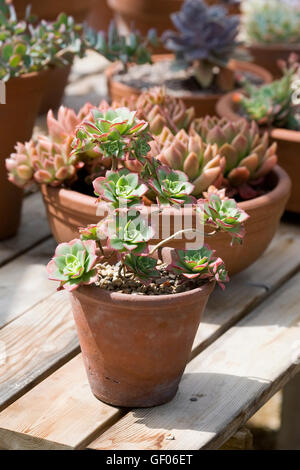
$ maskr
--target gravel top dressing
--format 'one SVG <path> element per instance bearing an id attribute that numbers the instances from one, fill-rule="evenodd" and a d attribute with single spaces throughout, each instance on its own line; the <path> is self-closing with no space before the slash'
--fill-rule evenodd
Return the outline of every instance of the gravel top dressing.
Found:
<path id="1" fill-rule="evenodd" d="M 224 92 L 218 89 L 215 85 L 210 87 L 209 89 L 201 89 L 197 81 L 193 76 L 193 68 L 191 67 L 185 70 L 174 70 L 172 67 L 172 60 L 162 60 L 152 64 L 136 65 L 130 66 L 126 73 L 116 73 L 113 78 L 116 81 L 141 90 L 144 91 L 151 87 L 160 86 L 165 86 L 167 93 L 176 96 L 186 96 L 216 94 L 224 95 Z M 248 72 L 238 72 L 238 75 L 248 79 L 254 84 L 262 84 L 262 79 L 255 74 Z M 239 86 L 238 81 L 237 83 L 237 89 Z"/>
<path id="2" fill-rule="evenodd" d="M 188 291 L 199 287 L 203 284 L 203 280 L 196 279 L 192 280 L 183 280 L 180 276 L 170 273 L 166 269 L 167 264 L 163 264 L 160 260 L 156 268 L 160 271 L 161 275 L 160 277 L 153 279 L 151 283 L 146 283 L 135 278 L 131 274 L 127 274 L 121 278 L 118 274 L 120 265 L 121 264 L 111 265 L 107 262 L 97 265 L 99 280 L 95 283 L 99 287 L 110 291 L 135 295 L 164 295 L 178 293 Z"/>

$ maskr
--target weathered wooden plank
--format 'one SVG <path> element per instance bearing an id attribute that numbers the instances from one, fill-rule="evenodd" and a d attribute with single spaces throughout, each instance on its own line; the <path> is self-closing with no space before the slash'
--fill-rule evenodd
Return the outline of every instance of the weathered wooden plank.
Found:
<path id="1" fill-rule="evenodd" d="M 300 369 L 300 364 L 293 360 L 292 345 L 298 341 L 300 332 L 299 291 L 300 273 L 264 303 L 194 359 L 187 367 L 177 395 L 171 403 L 147 410 L 135 410 L 129 413 L 87 447 L 95 449 L 121 450 L 119 449 L 184 450 L 218 448 L 265 403 L 268 399 L 288 382 Z"/>
<path id="2" fill-rule="evenodd" d="M 15 258 L 51 235 L 42 199 L 40 192 L 26 196 L 23 201 L 22 218 L 20 228 L 18 234 L 14 237 L 0 242 L 0 266 Z"/>
<path id="3" fill-rule="evenodd" d="M 194 355 L 208 345 L 242 317 L 258 302 L 262 300 L 267 293 L 266 287 L 262 286 L 255 286 L 248 282 L 248 277 L 245 275 L 234 278 L 225 293 L 219 291 L 212 297 L 197 336 L 194 346 Z M 294 263 L 293 265 L 284 264 L 284 268 L 281 272 L 281 275 L 287 277 L 289 270 L 294 272 L 299 246 L 293 242 L 289 244 L 291 252 L 290 256 Z M 282 260 L 280 256 L 272 257 L 274 270 L 279 271 L 280 264 Z M 263 257 L 257 264 L 257 271 L 263 273 L 264 266 L 268 266 Z M 46 375 L 47 371 L 47 361 L 38 367 L 38 371 L 42 374 Z M 65 445 L 68 436 L 63 437 L 60 433 L 59 439 L 53 439 L 60 445 Z M 38 386 L 30 392 L 33 397 L 31 401 L 35 402 L 34 393 L 40 394 Z M 19 410 L 26 410 L 22 403 L 23 396 L 17 403 L 19 403 Z M 22 382 L 20 388 L 18 381 L 14 384 L 18 389 L 18 394 L 22 393 Z M 34 431 L 30 438 L 32 443 L 33 438 L 39 440 L 38 436 L 34 436 Z M 280 241 L 279 245 L 282 249 L 282 240 L 279 235 L 276 239 Z M 23 317 L 26 325 L 26 317 L 31 312 L 27 312 Z M 65 409 L 61 417 L 62 421 L 64 418 L 64 413 L 69 413 Z M 69 365 L 68 363 L 64 367 L 67 374 Z M 81 436 L 80 442 L 86 439 L 86 436 Z M 44 423 L 47 427 L 47 418 L 45 416 Z M 22 433 L 19 441 L 22 446 Z M 81 411 L 84 416 L 84 404 Z M 41 441 L 38 445 L 45 445 Z M 100 425 L 105 426 L 105 422 Z M 53 387 L 53 381 L 50 386 Z M 27 387 L 30 387 L 28 382 Z M 76 379 L 74 377 L 74 384 Z"/>
<path id="4" fill-rule="evenodd" d="M 0 447 L 12 449 L 39 449 L 82 448 L 92 439 L 94 435 L 122 416 L 121 411 L 98 401 L 91 393 L 80 354 L 66 365 L 58 370 L 30 392 L 21 398 L 22 402 L 18 401 L 5 410 L 0 415 Z"/>
<path id="5" fill-rule="evenodd" d="M 27 313 L 21 316 L 6 327 L 0 330 L 0 409 L 2 409 L 36 383 L 42 379 L 46 371 L 49 376 L 51 371 L 57 369 L 60 365 L 79 352 L 79 348 L 73 319 L 69 304 L 67 292 L 57 292 L 39 303 Z"/>
<path id="6" fill-rule="evenodd" d="M 56 286 L 54 282 L 49 282 L 47 278 L 46 265 L 49 260 L 53 255 L 55 247 L 55 243 L 53 239 L 49 239 L 11 262 L 7 265 L 0 268 L 0 328 L 7 324 L 56 290 Z"/>

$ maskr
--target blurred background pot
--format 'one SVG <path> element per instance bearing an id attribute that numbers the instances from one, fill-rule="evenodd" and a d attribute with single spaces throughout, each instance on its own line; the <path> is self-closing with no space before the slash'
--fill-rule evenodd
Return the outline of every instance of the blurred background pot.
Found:
<path id="1" fill-rule="evenodd" d="M 281 217 L 290 194 L 291 182 L 286 172 L 277 166 L 268 176 L 267 183 L 270 191 L 264 195 L 238 204 L 240 208 L 246 211 L 250 216 L 245 225 L 246 233 L 243 244 L 230 247 L 230 235 L 220 232 L 213 237 L 209 237 L 204 241 L 209 244 L 224 261 L 230 275 L 236 274 L 249 266 L 259 258 L 271 242 L 274 236 Z M 96 198 L 66 189 L 56 188 L 43 185 L 42 192 L 52 233 L 58 243 L 65 242 L 78 237 L 78 227 L 98 223 L 105 214 L 96 216 Z M 166 219 L 170 224 L 170 234 L 178 231 L 181 227 L 189 228 L 197 226 L 195 212 L 190 208 L 185 208 L 180 210 L 165 208 L 156 223 L 157 225 L 155 243 L 167 238 L 168 234 L 165 233 Z M 168 245 L 172 247 L 184 249 L 191 240 L 180 238 L 171 241 Z M 150 209 L 147 205 L 141 212 L 147 215 L 150 222 Z M 155 219 L 152 219 L 152 223 L 155 229 Z"/>
<path id="2" fill-rule="evenodd" d="M 276 79 L 282 78 L 282 70 L 278 66 L 278 60 L 282 60 L 287 61 L 291 53 L 300 54 L 300 45 L 294 44 L 254 44 L 247 47 L 247 50 L 253 58 L 253 62 L 259 66 L 261 66 L 268 70 L 273 76 L 275 80 Z"/>
<path id="3" fill-rule="evenodd" d="M 300 189 L 298 176 L 300 171 L 300 132 L 296 131 L 278 128 L 272 128 L 270 131 L 270 135 L 271 143 L 276 142 L 278 146 L 277 152 L 279 165 L 287 172 L 291 179 L 292 185 L 291 194 L 286 206 L 286 210 L 298 213 L 300 213 Z M 240 119 L 241 117 L 238 113 L 238 105 L 233 102 L 233 93 L 228 93 L 217 103 L 217 112 L 219 116 L 227 118 L 234 121 Z"/>
<path id="4" fill-rule="evenodd" d="M 196 117 L 206 116 L 207 114 L 214 115 L 216 111 L 215 109 L 218 101 L 222 95 L 222 93 L 214 94 L 209 93 L 195 94 L 188 96 L 184 94 L 179 97 L 177 92 L 176 96 L 182 99 L 187 107 L 195 106 Z M 130 97 L 132 95 L 138 96 L 143 91 L 115 80 L 114 76 L 119 70 L 119 64 L 115 63 L 106 68 L 106 74 L 108 90 L 109 95 L 112 101 L 118 101 L 122 99 Z M 257 76 L 265 83 L 269 83 L 272 82 L 272 75 L 263 68 L 251 63 L 232 60 L 230 63 L 230 68 L 237 72 L 243 73 L 247 72 Z M 158 54 L 152 56 L 153 62 L 172 59 L 172 54 Z"/>
<path id="5" fill-rule="evenodd" d="M 30 4 L 31 6 L 31 12 L 36 15 L 41 19 L 49 20 L 51 21 L 56 19 L 59 13 L 65 13 L 74 17 L 77 22 L 81 22 L 85 20 L 94 1 L 95 0 L 84 0 L 86 1 L 78 0 L 14 0 L 13 2 L 19 19 L 25 16 L 26 7 Z"/>
<path id="6" fill-rule="evenodd" d="M 0 189 L 1 193 L 0 198 L 0 239 L 7 238 L 16 234 L 20 221 L 22 198 L 23 191 L 8 181 L 5 160 L 12 153 L 17 142 L 23 142 L 28 141 L 31 137 L 35 119 L 38 113 L 43 95 L 48 85 L 48 76 L 47 71 L 42 71 L 25 74 L 19 77 L 10 79 L 6 84 L 6 104 L 0 104 L 0 125 L 2 138 L 0 154 Z"/>
<path id="7" fill-rule="evenodd" d="M 92 391 L 97 398 L 112 405 L 124 407 L 147 407 L 159 405 L 168 402 L 174 397 L 191 352 L 193 342 L 208 299 L 214 287 L 212 282 L 190 291 L 169 295 L 144 296 L 123 294 L 89 286 L 83 286 L 71 293 L 72 308 L 87 374 Z"/>
<path id="8" fill-rule="evenodd" d="M 72 66 L 71 64 L 67 66 L 61 66 L 51 67 L 47 70 L 48 76 L 48 81 L 49 85 L 45 91 L 41 104 L 39 112 L 42 114 L 46 114 L 49 109 L 55 110 L 60 106 L 63 98 L 65 89 L 67 85 Z"/>

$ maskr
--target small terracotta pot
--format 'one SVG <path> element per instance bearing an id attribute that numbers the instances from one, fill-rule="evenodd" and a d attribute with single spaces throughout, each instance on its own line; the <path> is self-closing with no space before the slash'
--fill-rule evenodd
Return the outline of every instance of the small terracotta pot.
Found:
<path id="1" fill-rule="evenodd" d="M 170 401 L 175 395 L 191 351 L 200 320 L 208 299 L 214 287 L 214 283 L 206 283 L 201 287 L 187 292 L 170 295 L 154 296 L 136 296 L 104 290 L 96 287 L 84 286 L 71 293 L 71 303 L 86 371 L 92 391 L 97 398 L 112 405 L 123 407 L 147 407 L 159 405 Z"/>
<path id="2" fill-rule="evenodd" d="M 300 189 L 298 176 L 300 173 L 300 132 L 278 128 L 270 129 L 270 134 L 271 142 L 277 142 L 278 148 L 277 153 L 280 166 L 287 172 L 291 179 L 292 183 L 291 195 L 286 206 L 286 210 L 298 213 L 300 213 Z M 220 116 L 234 121 L 240 119 L 241 117 L 238 113 L 238 105 L 233 102 L 233 93 L 228 93 L 217 103 L 217 111 Z"/>
<path id="3" fill-rule="evenodd" d="M 39 19 L 43 19 L 52 21 L 56 19 L 59 14 L 63 12 L 74 17 L 77 22 L 81 22 L 85 20 L 91 6 L 94 0 L 87 0 L 85 1 L 79 0 L 20 0 L 14 0 L 13 3 L 15 7 L 17 14 L 18 18 L 23 18 L 25 14 L 26 8 L 31 3 L 31 10 L 33 14 L 37 15 Z"/>
<path id="4" fill-rule="evenodd" d="M 138 96 L 141 92 L 141 90 L 119 82 L 114 79 L 114 75 L 118 71 L 119 65 L 115 62 L 106 69 L 106 74 L 108 90 L 111 99 L 117 101 L 132 95 Z M 209 114 L 214 116 L 216 104 L 222 95 L 220 92 L 219 94 L 208 94 L 204 95 L 182 96 L 180 97 L 188 107 L 194 106 L 197 117 L 205 116 Z M 266 83 L 272 82 L 272 77 L 270 73 L 261 67 L 259 67 L 251 63 L 243 62 L 232 60 L 229 65 L 234 71 L 241 72 L 245 72 L 247 71 L 257 75 L 259 77 Z M 173 58 L 172 54 L 160 54 L 151 56 L 154 63 L 163 60 L 169 60 Z"/>
<path id="5" fill-rule="evenodd" d="M 253 58 L 254 63 L 265 68 L 272 74 L 275 79 L 282 78 L 282 73 L 278 65 L 278 60 L 282 60 L 287 61 L 291 53 L 300 54 L 300 44 L 264 44 L 262 45 L 258 44 L 254 44 L 246 48 Z"/>
<path id="6" fill-rule="evenodd" d="M 45 93 L 39 110 L 40 114 L 46 114 L 49 109 L 56 110 L 61 104 L 65 89 L 66 85 L 67 85 L 69 76 L 71 71 L 72 65 L 60 67 L 49 68 L 48 75 L 49 85 Z"/>
<path id="7" fill-rule="evenodd" d="M 230 238 L 228 234 L 219 233 L 212 237 L 205 238 L 205 242 L 209 244 L 224 261 L 230 275 L 236 274 L 249 266 L 258 259 L 268 246 L 273 238 L 290 193 L 291 184 L 288 175 L 280 167 L 276 167 L 267 179 L 271 190 L 266 195 L 237 204 L 251 216 L 246 223 L 246 234 L 243 244 L 230 247 Z M 96 198 L 65 189 L 52 188 L 48 186 L 42 186 L 42 191 L 50 225 L 53 235 L 59 243 L 78 237 L 78 227 L 98 223 L 101 217 L 96 215 Z M 178 210 L 166 208 L 160 216 L 157 225 L 155 243 L 167 238 L 165 233 L 166 223 L 170 222 L 170 234 L 177 232 L 181 228 L 197 227 L 196 215 L 192 209 L 188 208 Z M 192 241 L 184 238 L 174 240 L 167 245 L 169 246 L 182 249 L 186 248 L 186 243 Z M 147 216 L 150 224 L 150 209 L 148 205 L 141 211 Z"/>
<path id="8" fill-rule="evenodd" d="M 6 104 L 0 104 L 0 124 L 2 139 L 1 143 L 0 158 L 0 239 L 7 238 L 16 234 L 20 220 L 22 198 L 23 191 L 8 181 L 5 160 L 12 153 L 17 142 L 21 142 L 28 141 L 31 137 L 34 124 L 40 105 L 43 94 L 47 88 L 48 84 L 48 75 L 46 71 L 23 74 L 21 77 L 11 79 L 6 84 Z"/>

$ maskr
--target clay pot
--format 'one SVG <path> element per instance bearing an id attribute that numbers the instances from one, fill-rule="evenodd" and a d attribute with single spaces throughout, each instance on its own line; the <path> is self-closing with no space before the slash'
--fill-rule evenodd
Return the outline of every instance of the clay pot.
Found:
<path id="1" fill-rule="evenodd" d="M 45 70 L 41 72 L 25 74 L 20 77 L 11 79 L 6 84 L 6 104 L 0 104 L 0 124 L 2 139 L 0 153 L 0 221 L 0 239 L 7 238 L 16 234 L 19 225 L 20 219 L 22 199 L 22 190 L 18 188 L 8 181 L 5 165 L 5 160 L 12 153 L 17 142 L 21 142 L 28 141 L 31 137 L 36 116 L 37 116 L 43 94 L 48 85 L 48 76 Z"/>
<path id="2" fill-rule="evenodd" d="M 238 15 L 241 13 L 240 8 L 240 2 L 235 4 L 227 4 L 221 0 L 205 0 L 205 3 L 211 6 L 214 5 L 221 5 L 225 7 L 230 15 Z"/>
<path id="3" fill-rule="evenodd" d="M 84 286 L 71 293 L 71 303 L 86 371 L 93 394 L 99 399 L 112 405 L 123 407 L 150 407 L 169 402 L 175 395 L 190 354 L 197 329 L 208 299 L 214 287 L 214 283 L 206 283 L 201 287 L 187 292 L 170 295 L 154 296 L 136 296 L 104 290 L 96 287 Z"/>
<path id="4" fill-rule="evenodd" d="M 266 195 L 237 204 L 251 216 L 246 223 L 246 234 L 243 244 L 230 247 L 230 238 L 228 234 L 217 233 L 214 237 L 205 238 L 205 242 L 209 244 L 224 261 L 230 275 L 236 274 L 249 266 L 259 258 L 268 246 L 273 238 L 290 193 L 291 184 L 288 175 L 278 166 L 269 174 L 267 183 L 271 189 Z M 78 227 L 99 222 L 100 216 L 96 216 L 96 198 L 65 189 L 54 188 L 43 186 L 42 191 L 50 225 L 53 235 L 59 243 L 78 237 Z M 157 223 L 155 243 L 178 231 L 181 228 L 197 227 L 196 216 L 192 209 L 186 208 L 182 211 L 165 208 Z M 184 249 L 187 243 L 192 241 L 185 238 L 172 240 L 167 246 Z M 143 210 L 150 223 L 150 209 L 147 205 Z M 170 221 L 170 232 L 166 235 L 165 230 L 167 221 Z"/>
<path id="5" fill-rule="evenodd" d="M 278 128 L 270 129 L 270 134 L 271 142 L 277 142 L 278 148 L 277 153 L 280 166 L 287 172 L 291 179 L 292 183 L 291 195 L 286 206 L 286 210 L 298 213 L 300 213 L 300 189 L 298 176 L 300 173 L 300 161 L 299 157 L 300 149 L 300 132 Z M 217 111 L 220 116 L 234 121 L 240 119 L 241 117 L 238 113 L 238 105 L 233 102 L 233 93 L 228 93 L 217 103 Z"/>
<path id="6" fill-rule="evenodd" d="M 113 13 L 112 9 L 108 5 L 107 0 L 94 0 L 94 2 L 87 17 L 86 21 L 89 26 L 93 28 L 97 31 L 107 31 L 110 23 L 113 19 Z"/>
<path id="7" fill-rule="evenodd" d="M 261 45 L 257 43 L 246 48 L 253 58 L 253 62 L 259 66 L 262 66 L 266 69 L 272 74 L 275 79 L 282 78 L 282 72 L 278 66 L 278 60 L 283 60 L 287 61 L 291 53 L 300 54 L 300 44 L 265 44 Z"/>
<path id="8" fill-rule="evenodd" d="M 114 74 L 118 71 L 119 66 L 116 62 L 106 69 L 106 74 L 108 90 L 111 99 L 117 101 L 132 95 L 138 96 L 141 92 L 141 90 L 119 82 L 114 79 Z M 182 96 L 181 98 L 188 107 L 194 106 L 197 117 L 205 116 L 209 114 L 214 116 L 216 104 L 222 95 L 220 92 L 219 94 L 208 94 L 188 96 Z M 243 62 L 232 60 L 229 65 L 231 69 L 237 72 L 243 72 L 247 71 L 257 75 L 259 77 L 266 83 L 272 82 L 272 77 L 270 73 L 261 67 L 259 67 L 251 63 Z M 170 54 L 161 54 L 152 56 L 153 62 L 164 60 L 170 60 L 173 56 Z"/>
<path id="9" fill-rule="evenodd" d="M 43 19 L 52 21 L 56 19 L 59 14 L 63 12 L 74 17 L 77 22 L 83 22 L 86 18 L 90 8 L 94 0 L 88 0 L 84 1 L 80 0 L 15 0 L 13 1 L 17 14 L 18 18 L 23 18 L 25 14 L 26 8 L 30 3 L 31 7 L 31 12 L 36 15 L 37 15 L 39 19 Z"/>
<path id="10" fill-rule="evenodd" d="M 155 28 L 159 36 L 166 30 L 175 28 L 170 18 L 171 13 L 175 12 L 180 10 L 184 0 L 125 0 L 107 0 L 109 7 L 113 10 L 118 28 L 121 32 L 126 34 L 133 26 L 137 29 L 145 36 L 150 28 Z"/>
<path id="11" fill-rule="evenodd" d="M 48 78 L 49 82 L 49 86 L 45 93 L 39 110 L 40 114 L 46 114 L 49 109 L 55 110 L 60 106 L 62 101 L 66 85 L 67 85 L 72 65 L 60 67 L 54 67 L 50 68 L 47 72 L 49 76 Z"/>

